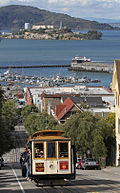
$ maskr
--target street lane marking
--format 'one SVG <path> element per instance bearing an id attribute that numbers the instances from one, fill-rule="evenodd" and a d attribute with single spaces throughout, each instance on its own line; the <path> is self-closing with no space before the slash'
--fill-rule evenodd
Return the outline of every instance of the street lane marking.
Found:
<path id="1" fill-rule="evenodd" d="M 16 173 L 14 169 L 12 167 L 12 170 L 14 174 L 19 185 L 22 192 L 23 193 L 25 193 L 24 189 L 18 178 Z"/>

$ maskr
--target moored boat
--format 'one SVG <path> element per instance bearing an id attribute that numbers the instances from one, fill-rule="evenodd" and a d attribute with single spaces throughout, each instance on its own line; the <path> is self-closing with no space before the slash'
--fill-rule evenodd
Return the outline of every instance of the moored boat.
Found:
<path id="1" fill-rule="evenodd" d="M 77 64 L 78 63 L 91 62 L 91 59 L 90 58 L 86 58 L 85 56 L 83 57 L 75 57 L 72 59 L 72 63 L 76 63 Z"/>

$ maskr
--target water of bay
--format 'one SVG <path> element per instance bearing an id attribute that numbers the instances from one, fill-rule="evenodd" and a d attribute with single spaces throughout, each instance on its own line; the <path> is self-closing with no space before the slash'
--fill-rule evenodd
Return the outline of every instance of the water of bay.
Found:
<path id="1" fill-rule="evenodd" d="M 120 31 L 104 31 L 103 34 L 102 40 L 85 40 L 81 41 L 71 40 L 34 40 L 12 39 L 3 39 L 0 43 L 0 66 L 27 65 L 43 65 L 48 64 L 46 65 L 53 64 L 70 64 L 73 57 L 78 56 L 82 57 L 85 56 L 91 58 L 92 61 L 101 61 L 108 62 L 113 65 L 114 60 L 120 58 Z M 36 76 L 43 76 L 50 77 L 59 74 L 63 76 L 76 76 L 80 78 L 87 76 L 88 78 L 101 80 L 101 82 L 94 84 L 94 85 L 98 86 L 104 86 L 109 87 L 112 80 L 112 74 L 103 73 L 81 72 L 76 72 L 70 71 L 66 68 L 36 68 L 26 69 L 20 68 L 12 70 L 20 74 Z M 94 83 L 90 83 L 87 85 L 92 85 Z M 1 70 L 2 74 L 5 70 Z"/>

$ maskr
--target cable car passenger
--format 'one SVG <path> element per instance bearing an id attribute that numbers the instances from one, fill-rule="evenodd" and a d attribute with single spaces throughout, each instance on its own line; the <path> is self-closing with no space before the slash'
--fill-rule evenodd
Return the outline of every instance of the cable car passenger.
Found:
<path id="1" fill-rule="evenodd" d="M 44 143 L 35 143 L 35 158 L 43 158 L 44 157 L 43 144 Z"/>

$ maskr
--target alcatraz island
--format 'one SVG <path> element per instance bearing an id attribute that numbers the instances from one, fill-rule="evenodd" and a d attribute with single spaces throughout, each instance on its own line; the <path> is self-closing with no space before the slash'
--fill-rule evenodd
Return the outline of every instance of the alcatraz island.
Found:
<path id="1" fill-rule="evenodd" d="M 93 31 L 89 31 L 85 33 L 83 33 L 79 31 L 73 31 L 69 28 L 66 27 L 58 29 L 54 28 L 48 28 L 46 25 L 45 28 L 41 28 L 41 27 L 34 29 L 36 28 L 29 29 L 31 30 L 26 29 L 22 29 L 16 32 L 3 33 L 2 32 L 0 36 L 1 38 L 14 39 L 31 39 L 48 40 L 100 40 L 102 36 L 102 34 L 101 32 Z"/>

